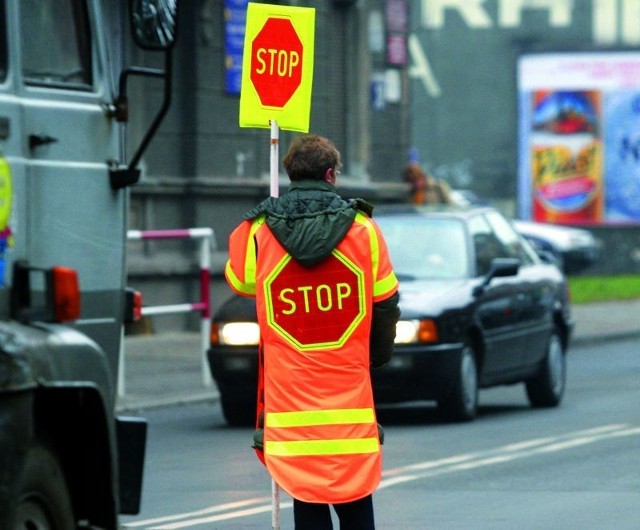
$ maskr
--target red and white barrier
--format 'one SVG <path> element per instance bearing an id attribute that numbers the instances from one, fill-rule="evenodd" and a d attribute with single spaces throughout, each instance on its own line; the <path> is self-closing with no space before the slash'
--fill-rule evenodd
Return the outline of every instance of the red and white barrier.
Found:
<path id="1" fill-rule="evenodd" d="M 200 291 L 199 300 L 195 302 L 142 307 L 142 316 L 162 315 L 193 312 L 199 312 L 201 316 L 200 334 L 201 338 L 201 364 L 203 386 L 208 387 L 213 385 L 206 356 L 209 346 L 211 322 L 210 284 L 211 250 L 214 233 L 211 228 L 191 228 L 187 229 L 147 230 L 143 231 L 130 230 L 126 233 L 128 241 L 141 240 L 161 240 L 192 239 L 200 241 L 199 249 Z M 124 359 L 121 354 L 118 388 L 118 395 L 123 396 L 125 391 L 124 382 Z"/>

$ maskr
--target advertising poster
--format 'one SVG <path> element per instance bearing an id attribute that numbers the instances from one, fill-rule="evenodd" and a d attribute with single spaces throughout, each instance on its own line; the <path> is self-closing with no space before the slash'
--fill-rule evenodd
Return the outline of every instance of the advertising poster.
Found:
<path id="1" fill-rule="evenodd" d="M 600 108 L 600 93 L 596 91 L 540 91 L 532 91 L 531 100 L 533 109 L 529 137 L 531 164 L 531 189 L 533 197 L 533 218 L 538 221 L 568 223 L 598 222 L 602 220 L 603 203 L 602 166 L 602 140 L 600 136 L 601 115 Z"/>
<path id="2" fill-rule="evenodd" d="M 520 59 L 518 71 L 519 97 L 519 217 L 536 221 L 569 224 L 639 223 L 640 217 L 640 54 L 628 52 L 599 52 L 527 55 Z"/>
<path id="3" fill-rule="evenodd" d="M 607 102 L 608 127 L 605 138 L 605 147 L 607 154 L 605 162 L 605 172 L 607 185 L 605 205 L 606 219 L 612 222 L 640 222 L 640 89 L 636 90 L 619 90 L 608 95 Z"/>

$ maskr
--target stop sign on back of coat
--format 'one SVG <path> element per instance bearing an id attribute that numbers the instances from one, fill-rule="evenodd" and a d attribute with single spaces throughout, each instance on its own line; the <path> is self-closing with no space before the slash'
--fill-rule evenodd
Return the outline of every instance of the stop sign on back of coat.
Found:
<path id="1" fill-rule="evenodd" d="M 366 315 L 364 279 L 364 272 L 341 252 L 335 250 L 330 256 L 311 270 L 305 268 L 287 255 L 265 281 L 267 312 L 267 324 L 278 334 L 297 349 L 310 350 L 342 347 Z"/>

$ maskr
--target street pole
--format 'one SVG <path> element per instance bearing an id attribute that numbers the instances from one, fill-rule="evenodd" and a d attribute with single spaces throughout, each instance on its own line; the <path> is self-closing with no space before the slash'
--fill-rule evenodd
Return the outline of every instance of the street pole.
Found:
<path id="1" fill-rule="evenodd" d="M 270 189 L 272 197 L 279 197 L 279 129 L 276 120 L 270 120 L 271 137 L 270 138 Z M 279 486 L 272 477 L 272 530 L 280 530 L 280 493 Z"/>

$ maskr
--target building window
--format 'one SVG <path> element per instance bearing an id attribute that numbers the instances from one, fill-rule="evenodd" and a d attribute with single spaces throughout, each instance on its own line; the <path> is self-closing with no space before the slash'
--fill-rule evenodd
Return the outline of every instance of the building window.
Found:
<path id="1" fill-rule="evenodd" d="M 86 2 L 79 0 L 20 0 L 21 17 L 21 39 L 23 75 L 27 84 L 43 86 L 53 86 L 88 90 L 92 86 L 91 39 Z"/>

